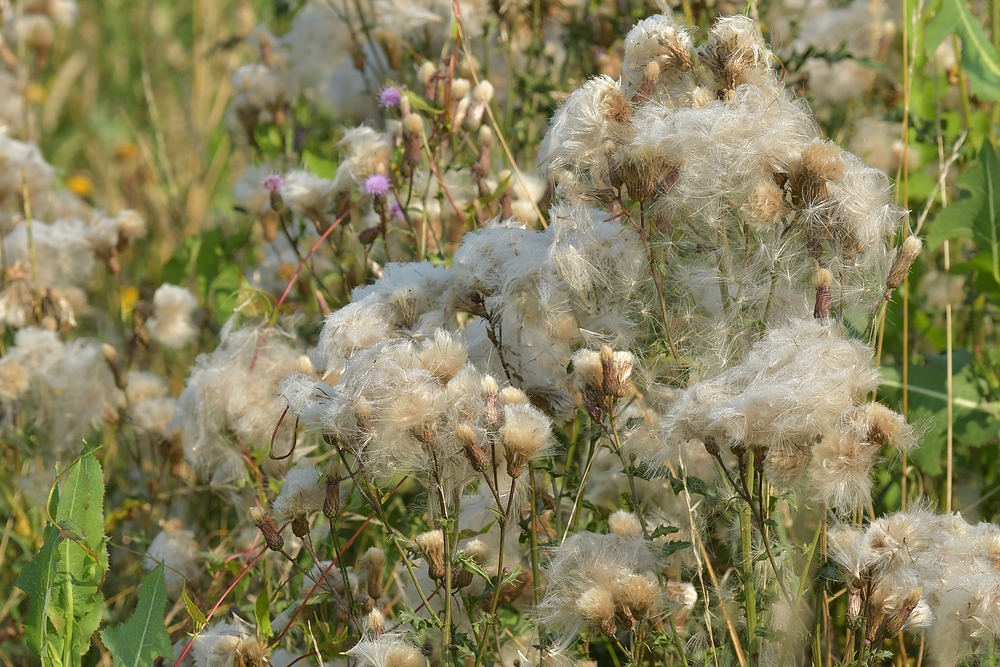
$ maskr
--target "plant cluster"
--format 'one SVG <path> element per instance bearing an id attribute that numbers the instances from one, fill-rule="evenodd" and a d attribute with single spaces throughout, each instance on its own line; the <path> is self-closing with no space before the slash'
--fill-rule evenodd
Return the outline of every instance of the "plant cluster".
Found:
<path id="1" fill-rule="evenodd" d="M 904 665 L 916 654 L 945 666 L 980 659 L 1000 640 L 1000 526 L 951 512 L 954 379 L 950 304 L 946 308 L 948 450 L 944 513 L 907 481 L 928 482 L 941 439 L 932 420 L 908 419 L 909 330 L 899 353 L 887 339 L 929 264 L 919 233 L 934 202 L 948 203 L 947 160 L 938 110 L 939 182 L 918 218 L 900 204 L 889 175 L 919 173 L 921 151 L 891 138 L 885 109 L 844 117 L 843 106 L 898 84 L 867 61 L 897 58 L 885 6 L 861 0 L 836 8 L 778 2 L 743 12 L 698 5 L 616 12 L 569 2 L 305 2 L 238 38 L 250 63 L 231 58 L 227 98 L 217 97 L 218 145 L 233 146 L 231 208 L 210 224 L 196 206 L 207 190 L 186 184 L 185 214 L 147 69 L 142 80 L 166 191 L 176 200 L 99 210 L 89 180 L 67 180 L 47 161 L 34 79 L 46 80 L 61 36 L 79 28 L 76 2 L 0 4 L 2 19 L 0 137 L 0 437 L 18 481 L 2 487 L 11 518 L 0 542 L 0 561 L 16 589 L 0 613 L 3 664 L 165 664 L 214 667 L 310 664 L 358 667 L 668 665 Z M 990 139 L 983 139 L 980 163 L 957 183 L 970 194 L 938 217 L 928 239 L 933 247 L 967 237 L 968 270 L 1000 291 L 995 206 L 982 195 L 999 183 Z M 961 8 L 943 8 L 930 32 L 978 44 Z M 973 68 L 969 89 L 990 100 L 990 83 Z M 944 43 L 932 54 L 945 71 L 957 52 Z M 838 127 L 858 156 L 826 137 Z M 902 402 L 886 399 L 893 386 L 898 361 Z M 572 86 L 559 95 L 554 82 L 570 71 Z M 225 154 L 206 171 L 217 180 Z M 179 237 L 171 216 L 190 225 Z"/>

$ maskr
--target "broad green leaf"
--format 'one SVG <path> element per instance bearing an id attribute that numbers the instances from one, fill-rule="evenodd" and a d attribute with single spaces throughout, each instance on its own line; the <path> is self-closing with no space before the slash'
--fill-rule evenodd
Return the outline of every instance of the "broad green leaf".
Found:
<path id="1" fill-rule="evenodd" d="M 916 466 L 928 474 L 937 474 L 942 471 L 941 458 L 946 440 L 947 424 L 947 364 L 944 356 L 928 355 L 925 365 L 910 366 L 908 377 L 908 421 L 926 428 L 919 447 L 909 455 Z M 983 402 L 976 387 L 974 374 L 966 352 L 960 351 L 954 354 L 952 379 L 953 429 L 955 441 L 964 446 L 977 447 L 995 441 L 1000 433 L 1000 424 L 997 420 L 997 406 Z M 901 409 L 902 390 L 901 371 L 899 367 L 885 366 L 881 369 L 885 379 L 879 392 L 893 408 Z"/>
<path id="2" fill-rule="evenodd" d="M 108 628 L 101 632 L 101 637 L 105 645 L 111 653 L 116 667 L 152 667 L 157 658 L 172 655 L 172 646 L 164 625 L 165 606 L 167 602 L 164 575 L 164 567 L 161 563 L 157 568 L 148 574 L 141 584 L 136 611 L 128 621 L 118 627 Z"/>
<path id="3" fill-rule="evenodd" d="M 26 593 L 30 602 L 28 614 L 24 624 L 25 636 L 29 648 L 38 655 L 42 654 L 43 649 L 47 649 L 50 642 L 51 627 L 47 619 L 49 612 L 52 591 L 55 581 L 55 573 L 58 557 L 56 548 L 61 540 L 58 528 L 50 525 L 44 530 L 44 543 L 39 553 L 28 563 L 24 566 L 15 585 Z"/>
<path id="4" fill-rule="evenodd" d="M 39 653 L 42 665 L 79 666 L 82 657 L 90 647 L 91 637 L 99 625 L 103 610 L 103 598 L 100 588 L 108 565 L 103 510 L 103 476 L 100 465 L 92 452 L 86 452 L 74 462 L 58 500 L 55 517 L 56 523 L 46 527 L 44 544 L 39 554 L 24 568 L 17 585 L 28 594 L 32 604 L 25 630 L 29 645 Z"/>
<path id="5" fill-rule="evenodd" d="M 984 142 L 977 162 L 955 181 L 964 192 L 962 196 L 940 212 L 934 221 L 927 238 L 929 247 L 934 248 L 946 240 L 957 237 L 973 239 L 979 253 L 977 259 L 980 263 L 987 261 L 988 271 L 996 282 L 1000 282 L 1000 169 L 994 147 L 988 142 Z"/>
<path id="6" fill-rule="evenodd" d="M 305 167 L 314 174 L 323 178 L 330 179 L 335 178 L 338 167 L 336 163 L 321 157 L 305 149 L 302 155 L 302 160 Z"/>
<path id="7" fill-rule="evenodd" d="M 268 640 L 272 637 L 273 633 L 270 620 L 270 598 L 267 585 L 264 589 L 259 593 L 255 604 L 255 617 L 257 624 L 257 630 L 262 639 Z"/>
<path id="8" fill-rule="evenodd" d="M 961 67 L 968 76 L 972 92 L 983 100 L 1000 101 L 1000 56 L 975 17 L 969 10 L 964 0 L 943 0 L 941 6 L 935 17 L 928 25 L 926 31 L 926 48 L 929 53 L 934 51 L 946 36 L 956 34 L 962 39 Z"/>

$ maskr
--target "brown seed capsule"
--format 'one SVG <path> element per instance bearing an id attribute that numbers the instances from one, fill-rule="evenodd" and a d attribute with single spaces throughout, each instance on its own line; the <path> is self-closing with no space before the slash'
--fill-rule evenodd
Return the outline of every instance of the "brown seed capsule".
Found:
<path id="1" fill-rule="evenodd" d="M 453 576 L 452 587 L 454 591 L 465 587 L 472 583 L 473 573 L 463 567 L 453 567 Z"/>
<path id="2" fill-rule="evenodd" d="M 481 388 L 481 393 L 484 404 L 484 420 L 488 428 L 496 429 L 499 425 L 500 418 L 497 406 L 497 402 L 499 398 L 499 389 L 496 380 L 491 376 L 485 376 L 482 381 Z"/>
<path id="3" fill-rule="evenodd" d="M 599 423 L 603 418 L 604 411 L 602 405 L 603 397 L 598 395 L 596 391 L 591 387 L 587 387 L 584 392 L 584 404 L 587 412 L 591 419 Z"/>
<path id="4" fill-rule="evenodd" d="M 444 554 L 445 546 L 443 533 L 440 529 L 422 533 L 414 538 L 414 543 L 417 549 L 427 562 L 429 575 L 432 579 L 439 580 L 443 579 L 446 573 L 444 563 Z"/>
<path id="5" fill-rule="evenodd" d="M 885 636 L 890 637 L 894 637 L 904 628 L 911 615 L 919 603 L 922 595 L 922 588 L 916 588 L 909 593 L 897 610 L 890 618 L 886 624 L 885 629 Z"/>
<path id="6" fill-rule="evenodd" d="M 261 531 L 268 549 L 275 551 L 281 551 L 284 545 L 283 538 L 277 531 L 270 516 L 265 511 L 255 506 L 248 509 L 248 519 Z"/>
<path id="7" fill-rule="evenodd" d="M 896 255 L 886 281 L 886 287 L 890 290 L 897 288 L 903 281 L 910 268 L 919 254 L 922 248 L 922 242 L 916 236 L 909 236 L 904 241 Z"/>
<path id="8" fill-rule="evenodd" d="M 310 530 L 309 521 L 305 514 L 299 514 L 292 519 L 291 524 L 293 535 L 300 538 L 304 538 L 309 534 Z"/>
<path id="9" fill-rule="evenodd" d="M 340 505 L 340 468 L 338 464 L 332 462 L 327 468 L 326 481 L 326 491 L 323 509 L 323 514 L 329 519 L 335 518 L 339 511 Z"/>
<path id="10" fill-rule="evenodd" d="M 831 272 L 827 269 L 821 267 L 817 272 L 815 280 L 816 294 L 814 308 L 814 318 L 819 319 L 830 317 L 831 311 L 831 286 L 833 277 Z"/>
<path id="11" fill-rule="evenodd" d="M 850 588 L 848 594 L 848 617 L 851 618 L 860 616 L 862 603 L 860 590 L 856 588 Z"/>
<path id="12" fill-rule="evenodd" d="M 631 353 L 620 351 L 615 353 L 609 346 L 602 346 L 600 353 L 602 372 L 602 390 L 605 396 L 619 398 L 625 397 L 631 381 L 634 362 L 634 358 Z"/>
<path id="13" fill-rule="evenodd" d="M 474 469 L 478 472 L 482 473 L 488 469 L 489 461 L 485 451 L 476 441 L 473 429 L 467 424 L 462 424 L 457 427 L 456 432 L 457 439 L 462 443 L 464 455 Z"/>

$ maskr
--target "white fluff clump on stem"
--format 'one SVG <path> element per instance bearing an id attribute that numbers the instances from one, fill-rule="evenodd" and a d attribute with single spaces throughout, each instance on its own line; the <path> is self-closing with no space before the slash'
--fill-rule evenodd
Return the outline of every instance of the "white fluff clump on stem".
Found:
<path id="1" fill-rule="evenodd" d="M 224 330 L 220 344 L 213 353 L 199 356 L 179 399 L 174 424 L 181 428 L 186 458 L 199 476 L 210 478 L 211 484 L 217 487 L 241 482 L 247 473 L 242 447 L 267 447 L 283 411 L 277 392 L 279 383 L 291 372 L 312 372 L 308 359 L 293 347 L 288 338 L 272 329 L 258 350 L 259 337 L 264 333 L 255 327 L 235 330 Z M 291 428 L 279 432 L 274 444 L 276 455 L 284 455 L 291 447 Z M 304 448 L 297 448 L 296 453 L 302 455 Z"/>
<path id="2" fill-rule="evenodd" d="M 671 93 L 684 92 L 685 86 L 677 86 L 692 69 L 692 42 L 683 25 L 677 22 L 671 13 L 650 16 L 638 22 L 625 38 L 622 71 L 629 99 L 634 99 L 637 94 L 642 97 L 642 102 L 661 90 L 668 99 Z"/>
<path id="3" fill-rule="evenodd" d="M 64 344 L 54 332 L 32 327 L 25 327 L 17 332 L 13 346 L 8 349 L 3 361 L 4 371 L 12 374 L 16 384 L 0 394 L 0 404 L 15 399 L 24 411 L 21 427 L 30 422 L 37 429 L 38 441 L 46 447 L 41 453 L 59 458 L 77 450 L 80 443 L 105 421 L 115 422 L 124 398 L 109 367 L 104 345 L 88 339 L 77 339 Z M 7 429 L 11 413 L 5 411 L 0 422 Z M 11 397 L 5 401 L 3 393 L 8 393 Z"/>
<path id="4" fill-rule="evenodd" d="M 426 666 L 426 660 L 419 647 L 399 633 L 385 633 L 378 636 L 363 637 L 357 644 L 344 654 L 355 659 L 358 667 L 422 667 Z"/>
<path id="5" fill-rule="evenodd" d="M 198 306 L 197 298 L 186 288 L 164 283 L 155 291 L 153 299 L 153 315 L 145 323 L 151 339 L 167 348 L 177 349 L 191 343 L 199 332 L 191 320 L 192 315 Z"/>
<path id="6" fill-rule="evenodd" d="M 857 599 L 856 605 L 875 632 L 887 637 L 907 628 L 924 629 L 931 654 L 942 664 L 953 664 L 967 656 L 972 650 L 991 649 L 1000 638 L 1000 572 L 996 569 L 1000 558 L 1000 526 L 988 523 L 969 525 L 959 514 L 941 515 L 920 509 L 888 515 L 872 522 L 865 530 L 847 524 L 830 531 L 830 557 L 844 569 L 849 595 Z"/>
<path id="7" fill-rule="evenodd" d="M 695 383 L 683 391 L 661 419 L 659 436 L 665 457 L 674 458 L 685 442 L 699 448 L 709 441 L 752 448 L 763 458 L 765 476 L 780 489 L 788 489 L 798 483 L 808 470 L 812 490 L 825 505 L 845 511 L 862 505 L 870 499 L 871 484 L 870 473 L 884 445 L 891 444 L 904 451 L 914 447 L 914 435 L 903 418 L 885 407 L 861 402 L 879 385 L 880 377 L 874 366 L 872 350 L 860 342 L 844 338 L 838 324 L 821 320 L 794 320 L 783 326 L 772 329 L 750 350 L 743 361 L 711 379 Z"/>
<path id="8" fill-rule="evenodd" d="M 612 636 L 619 630 L 633 630 L 635 624 L 665 613 L 674 613 L 694 602 L 688 600 L 689 592 L 685 586 L 681 600 L 675 594 L 680 588 L 664 588 L 656 578 L 662 566 L 654 544 L 645 540 L 615 534 L 607 535 L 581 532 L 572 536 L 557 548 L 547 571 L 549 582 L 545 595 L 536 612 L 540 623 L 556 635 L 556 645 L 567 646 L 573 636 L 588 626 Z"/>
<path id="9" fill-rule="evenodd" d="M 280 189 L 280 194 L 283 200 L 295 214 L 304 216 L 319 220 L 323 219 L 329 204 L 330 197 L 334 191 L 334 186 L 332 181 L 318 176 L 306 170 L 294 170 L 284 175 Z"/>
<path id="10" fill-rule="evenodd" d="M 272 505 L 272 515 L 275 521 L 279 524 L 308 518 L 323 509 L 326 493 L 325 483 L 320 483 L 320 474 L 316 467 L 302 459 L 297 465 L 288 472 L 283 482 L 281 492 Z"/>
<path id="11" fill-rule="evenodd" d="M 609 114 L 609 104 L 622 95 L 618 83 L 606 75 L 589 80 L 573 93 L 551 119 L 551 127 L 540 145 L 539 160 L 544 174 L 558 179 L 579 177 L 584 174 L 607 172 L 608 160 L 605 143 L 610 140 L 611 124 L 616 122 Z"/>
<path id="12" fill-rule="evenodd" d="M 494 221 L 476 233 L 466 234 L 449 270 L 424 263 L 387 265 L 384 277 L 373 285 L 354 290 L 352 303 L 329 315 L 312 356 L 316 367 L 327 373 L 338 373 L 352 357 L 391 338 L 416 336 L 438 338 L 438 331 L 457 326 L 454 312 L 470 313 L 461 333 L 448 334 L 464 342 L 470 363 L 491 374 L 512 377 L 532 401 L 550 414 L 563 417 L 574 410 L 565 369 L 575 348 L 582 344 L 630 347 L 636 337 L 648 287 L 644 255 L 634 233 L 622 229 L 608 214 L 597 210 L 561 206 L 554 208 L 550 227 L 542 232 L 528 230 L 517 224 Z M 602 288 L 622 296 L 611 303 L 600 297 Z M 632 295 L 641 295 L 638 306 L 628 302 Z M 456 373 L 457 360 L 451 360 L 449 373 Z"/>
<path id="13" fill-rule="evenodd" d="M 155 569 L 161 562 L 164 566 L 165 585 L 169 594 L 176 595 L 180 593 L 186 579 L 195 580 L 199 573 L 199 547 L 192 531 L 182 528 L 179 520 L 175 518 L 165 522 L 162 530 L 151 542 L 143 562 L 143 568 L 147 570 Z"/>
<path id="14" fill-rule="evenodd" d="M 232 624 L 221 620 L 196 636 L 193 641 L 193 653 L 196 667 L 232 667 L 236 665 L 267 665 L 267 650 L 258 640 L 253 628 L 234 615 Z"/>
<path id="15" fill-rule="evenodd" d="M 348 192 L 362 185 L 368 177 L 377 174 L 387 175 L 389 171 L 392 146 L 387 136 L 370 127 L 362 125 L 346 131 L 338 146 L 346 150 L 346 158 L 339 166 L 333 182 L 333 191 L 338 192 Z"/>
<path id="16" fill-rule="evenodd" d="M 128 418 L 139 433 L 161 439 L 166 440 L 173 436 L 176 430 L 170 426 L 175 414 L 177 399 L 169 396 L 166 382 L 156 374 L 139 371 L 130 371 L 127 375 L 127 382 L 125 392 Z"/>

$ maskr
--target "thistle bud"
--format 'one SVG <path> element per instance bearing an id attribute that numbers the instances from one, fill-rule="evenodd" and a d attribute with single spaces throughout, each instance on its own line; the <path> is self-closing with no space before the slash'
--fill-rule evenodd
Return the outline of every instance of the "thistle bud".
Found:
<path id="1" fill-rule="evenodd" d="M 499 397 L 500 403 L 506 406 L 513 405 L 525 405 L 530 402 L 529 398 L 525 392 L 515 387 L 505 387 L 500 392 Z"/>
<path id="2" fill-rule="evenodd" d="M 370 547 L 361 558 L 358 565 L 358 572 L 366 572 L 365 583 L 365 588 L 369 596 L 374 600 L 378 600 L 383 594 L 383 572 L 385 561 L 384 551 L 378 547 Z"/>
<path id="3" fill-rule="evenodd" d="M 340 506 L 340 468 L 339 464 L 335 462 L 331 462 L 327 467 L 326 480 L 326 490 L 323 509 L 323 513 L 328 519 L 332 519 L 338 514 Z"/>
<path id="4" fill-rule="evenodd" d="M 420 534 L 414 538 L 414 543 L 417 549 L 427 562 L 429 576 L 435 580 L 442 580 L 445 576 L 444 555 L 445 545 L 443 532 L 439 529 Z"/>
<path id="5" fill-rule="evenodd" d="M 373 608 L 366 617 L 366 623 L 369 633 L 375 637 L 378 637 L 385 633 L 386 629 L 386 618 L 378 608 Z"/>
<path id="6" fill-rule="evenodd" d="M 382 231 L 382 226 L 377 224 L 362 230 L 358 235 L 358 239 L 361 244 L 366 246 L 372 244 L 380 235 Z"/>
<path id="7" fill-rule="evenodd" d="M 427 422 L 410 430 L 415 438 L 421 443 L 426 444 L 432 441 L 436 432 L 434 422 Z"/>
<path id="8" fill-rule="evenodd" d="M 714 438 L 710 436 L 705 438 L 703 443 L 706 450 L 711 456 L 716 457 L 720 454 L 721 450 Z"/>
<path id="9" fill-rule="evenodd" d="M 577 611 L 584 620 L 594 627 L 610 636 L 614 636 L 617 631 L 615 620 L 615 614 L 616 610 L 614 600 L 610 592 L 602 588 L 592 587 L 584 592 L 578 599 L 576 603 Z"/>
<path id="10" fill-rule="evenodd" d="M 496 429 L 499 425 L 499 414 L 497 404 L 499 397 L 499 390 L 496 380 L 491 376 L 488 375 L 483 377 L 481 385 L 481 393 L 484 404 L 484 421 L 489 428 Z"/>
<path id="11" fill-rule="evenodd" d="M 424 126 L 423 118 L 419 114 L 411 113 L 403 118 L 402 122 L 404 139 L 404 164 L 410 167 L 413 167 L 421 162 L 422 137 Z"/>
<path id="12" fill-rule="evenodd" d="M 848 596 L 848 618 L 855 618 L 860 616 L 862 603 L 861 594 L 861 590 L 853 587 L 849 589 Z"/>
<path id="13" fill-rule="evenodd" d="M 453 590 L 457 590 L 465 587 L 471 584 L 473 579 L 473 573 L 464 567 L 453 568 L 452 587 Z"/>
<path id="14" fill-rule="evenodd" d="M 814 283 L 816 288 L 816 293 L 814 307 L 814 318 L 818 319 L 827 318 L 831 315 L 831 286 L 833 278 L 832 274 L 828 269 L 820 268 L 817 272 Z"/>
<path id="15" fill-rule="evenodd" d="M 634 357 L 631 353 L 622 351 L 614 352 L 607 346 L 603 346 L 600 353 L 602 372 L 602 390 L 605 396 L 619 398 L 625 397 L 629 387 L 634 364 Z"/>
<path id="16" fill-rule="evenodd" d="M 310 531 L 309 520 L 305 514 L 298 514 L 291 520 L 291 527 L 293 535 L 302 539 L 306 538 Z"/>
<path id="17" fill-rule="evenodd" d="M 602 397 L 598 395 L 593 388 L 587 387 L 584 392 L 584 404 L 588 415 L 594 422 L 600 422 L 603 418 L 604 411 L 602 405 Z"/>
<path id="18" fill-rule="evenodd" d="M 265 511 L 258 507 L 254 506 L 249 508 L 247 516 L 250 521 L 260 530 L 268 548 L 273 551 L 281 551 L 284 545 L 284 541 L 281 535 L 277 531 L 270 516 Z"/>
<path id="19" fill-rule="evenodd" d="M 919 254 L 922 248 L 922 243 L 920 239 L 914 236 L 909 236 L 904 241 L 897 253 L 892 265 L 886 281 L 886 286 L 888 290 L 892 290 L 898 287 L 903 281 L 910 268 Z"/>
<path id="20" fill-rule="evenodd" d="M 888 637 L 894 637 L 906 627 L 911 616 L 921 600 L 922 592 L 922 588 L 917 588 L 910 591 L 897 610 L 889 619 L 885 627 L 885 635 Z"/>
<path id="21" fill-rule="evenodd" d="M 486 453 L 483 449 L 476 441 L 473 429 L 467 424 L 460 424 L 456 430 L 456 437 L 463 446 L 464 455 L 476 472 L 482 473 L 487 470 L 489 463 Z"/>

